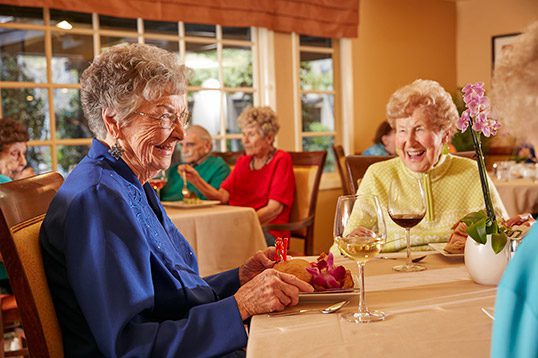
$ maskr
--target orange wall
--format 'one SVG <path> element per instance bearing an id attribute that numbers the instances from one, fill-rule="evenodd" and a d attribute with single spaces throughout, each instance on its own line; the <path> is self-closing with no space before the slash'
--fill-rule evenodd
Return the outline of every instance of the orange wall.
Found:
<path id="1" fill-rule="evenodd" d="M 380 122 L 384 120 L 385 106 L 391 94 L 400 87 L 418 78 L 438 80 L 450 93 L 456 90 L 456 6 L 454 2 L 425 0 L 360 0 L 359 38 L 353 40 L 353 66 L 355 109 L 354 136 L 354 151 L 362 151 L 371 145 L 375 130 Z"/>
<path id="2" fill-rule="evenodd" d="M 522 31 L 532 19 L 538 19 L 538 0 L 453 0 L 360 0 L 359 38 L 352 40 L 354 102 L 355 108 L 354 133 L 354 151 L 362 151 L 370 145 L 378 124 L 384 119 L 385 105 L 390 95 L 398 88 L 418 78 L 438 80 L 451 94 L 466 82 L 481 80 L 489 85 L 491 58 L 491 35 Z M 279 138 L 279 146 L 293 149 L 293 127 L 291 96 L 291 59 L 280 55 L 288 52 L 291 45 L 288 34 L 275 34 L 276 66 L 281 72 L 277 71 L 277 102 L 282 128 Z M 332 239 L 332 227 L 336 197 L 342 193 L 340 189 L 330 189 L 319 192 L 315 229 L 315 251 L 319 253 L 330 246 Z"/>
<path id="3" fill-rule="evenodd" d="M 457 82 L 460 87 L 469 82 L 484 81 L 489 89 L 491 77 L 491 40 L 492 36 L 524 31 L 527 24 L 534 20 L 538 20 L 538 0 L 473 0 L 471 1 L 462 1 L 457 3 L 458 20 L 457 25 Z"/>

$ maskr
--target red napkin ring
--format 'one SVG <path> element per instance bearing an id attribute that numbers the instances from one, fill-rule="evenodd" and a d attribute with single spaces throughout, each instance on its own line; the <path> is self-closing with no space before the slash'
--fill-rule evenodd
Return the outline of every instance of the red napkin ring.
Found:
<path id="1" fill-rule="evenodd" d="M 287 251 L 289 240 L 289 238 L 285 238 L 277 237 L 275 241 L 275 255 L 274 260 L 277 262 L 283 261 L 287 261 Z"/>

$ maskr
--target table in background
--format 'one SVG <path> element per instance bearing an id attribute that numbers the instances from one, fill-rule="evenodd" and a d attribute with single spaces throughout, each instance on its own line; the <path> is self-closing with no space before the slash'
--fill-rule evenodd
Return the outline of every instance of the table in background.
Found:
<path id="1" fill-rule="evenodd" d="M 518 214 L 527 213 L 538 213 L 538 183 L 531 179 L 512 179 L 508 181 L 500 181 L 494 178 L 493 181 L 506 208 L 510 217 Z"/>
<path id="2" fill-rule="evenodd" d="M 266 248 L 263 232 L 255 211 L 251 208 L 216 205 L 217 206 L 184 209 L 165 207 L 167 213 L 174 224 L 189 242 L 197 256 L 201 276 L 206 276 L 234 268 L 240 266 L 251 256 L 259 250 Z"/>
<path id="3" fill-rule="evenodd" d="M 374 259 L 366 264 L 366 300 L 370 309 L 379 309 L 387 314 L 385 321 L 363 324 L 350 323 L 340 318 L 340 312 L 357 311 L 358 299 L 354 298 L 350 304 L 337 313 L 328 315 L 318 314 L 309 314 L 281 317 L 256 316 L 252 318 L 247 353 L 248 357 L 282 356 L 295 357 L 465 357 L 489 357 L 492 320 L 481 311 L 482 306 L 493 311 L 496 287 L 482 286 L 471 281 L 465 269 L 462 258 L 446 258 L 437 253 L 427 257 L 423 262 L 429 268 L 423 272 L 407 273 L 395 273 L 391 268 L 399 261 Z M 313 307 L 320 308 L 328 306 L 329 302 L 301 303 L 297 307 Z M 337 264 L 343 264 L 355 271 L 355 264 L 345 259 L 338 259 Z M 332 302 L 341 300 L 333 298 Z"/>

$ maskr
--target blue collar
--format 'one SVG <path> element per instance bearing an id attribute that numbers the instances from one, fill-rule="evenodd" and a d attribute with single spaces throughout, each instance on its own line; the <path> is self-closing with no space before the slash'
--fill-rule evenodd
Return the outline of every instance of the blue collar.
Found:
<path id="1" fill-rule="evenodd" d="M 126 180 L 142 190 L 142 186 L 140 182 L 134 173 L 131 169 L 125 162 L 123 159 L 116 159 L 108 152 L 109 148 L 107 144 L 104 143 L 99 140 L 94 138 L 92 142 L 92 145 L 89 150 L 87 155 L 90 159 L 97 160 L 101 159 L 107 162 L 113 170 Z"/>

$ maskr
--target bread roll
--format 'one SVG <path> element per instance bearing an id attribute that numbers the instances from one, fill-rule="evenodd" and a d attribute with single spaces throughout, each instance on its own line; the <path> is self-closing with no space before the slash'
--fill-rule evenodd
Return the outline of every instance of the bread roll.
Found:
<path id="1" fill-rule="evenodd" d="M 306 271 L 306 267 L 310 267 L 310 263 L 303 259 L 293 259 L 286 261 L 282 261 L 276 264 L 273 268 L 279 271 L 291 274 L 306 282 L 310 283 L 312 277 L 310 273 Z"/>

